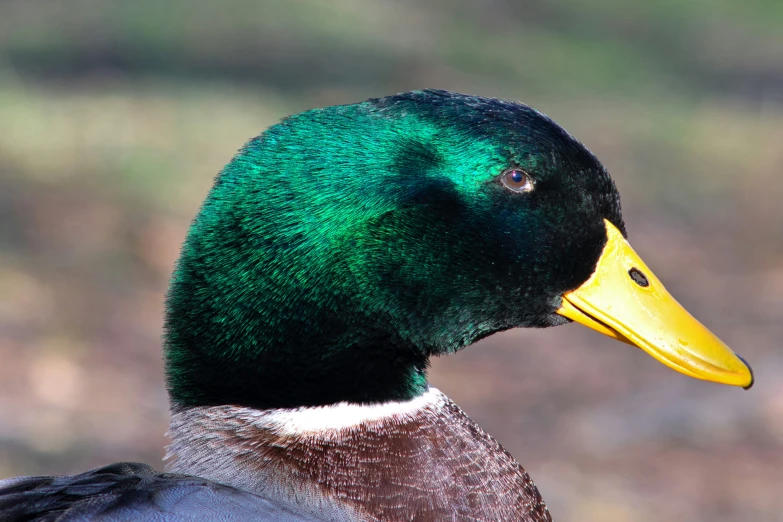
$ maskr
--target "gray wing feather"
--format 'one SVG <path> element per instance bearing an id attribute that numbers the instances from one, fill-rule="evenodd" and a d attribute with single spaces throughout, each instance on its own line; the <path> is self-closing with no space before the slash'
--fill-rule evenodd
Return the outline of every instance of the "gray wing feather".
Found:
<path id="1" fill-rule="evenodd" d="M 46 477 L 20 477 L 0 481 L 0 522 L 118 522 L 135 521 L 168 522 L 193 522 L 197 521 L 218 522 L 251 521 L 316 522 L 326 520 L 296 513 L 286 506 L 242 490 L 196 477 L 155 472 L 150 466 L 134 463 L 117 463 L 74 476 Z"/>

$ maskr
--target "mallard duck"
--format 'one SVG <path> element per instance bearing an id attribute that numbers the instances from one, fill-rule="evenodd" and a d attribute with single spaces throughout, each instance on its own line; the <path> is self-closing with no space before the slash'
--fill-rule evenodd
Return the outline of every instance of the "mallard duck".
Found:
<path id="1" fill-rule="evenodd" d="M 669 367 L 692 377 L 747 388 L 754 382 L 750 367 L 679 305 L 628 244 L 616 186 L 594 154 L 546 116 L 523 104 L 425 89 L 343 106 L 321 108 L 291 116 L 249 141 L 218 176 L 185 240 L 167 296 L 164 353 L 171 412 L 166 474 L 141 464 L 116 464 L 71 477 L 21 477 L 0 482 L 0 518 L 7 520 L 484 520 L 551 521 L 551 517 L 534 483 L 518 462 L 442 393 L 427 383 L 429 357 L 453 353 L 493 333 L 512 328 L 556 326 L 575 321 L 641 349 Z"/>

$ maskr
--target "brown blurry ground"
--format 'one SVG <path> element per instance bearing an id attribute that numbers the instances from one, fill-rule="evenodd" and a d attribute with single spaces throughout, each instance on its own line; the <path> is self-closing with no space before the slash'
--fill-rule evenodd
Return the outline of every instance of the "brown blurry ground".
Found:
<path id="1" fill-rule="evenodd" d="M 522 100 L 553 116 L 600 157 L 619 185 L 631 242 L 675 296 L 696 316 L 753 364 L 758 384 L 749 392 L 696 381 L 670 371 L 639 351 L 574 325 L 546 330 L 505 332 L 433 364 L 431 379 L 526 465 L 558 521 L 783 521 L 783 208 L 783 4 L 777 0 L 692 2 L 661 1 L 461 2 L 366 1 L 306 2 L 104 0 L 6 1 L 0 4 L 0 476 L 72 473 L 117 460 L 139 460 L 159 467 L 168 415 L 160 357 L 162 300 L 179 245 L 215 174 L 245 140 L 291 112 L 427 86 Z"/>

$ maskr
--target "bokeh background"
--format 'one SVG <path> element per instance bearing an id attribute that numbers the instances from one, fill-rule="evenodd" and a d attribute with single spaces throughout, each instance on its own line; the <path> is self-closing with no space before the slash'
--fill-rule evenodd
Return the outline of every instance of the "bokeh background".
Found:
<path id="1" fill-rule="evenodd" d="M 689 379 L 666 368 L 642 353 L 576 325 L 540 331 L 512 331 L 494 336 L 454 356 L 435 360 L 430 378 L 525 464 L 558 521 L 783 521 L 783 185 L 783 3 L 778 0 L 705 0 L 429 1 L 344 0 L 328 2 L 232 0 L 213 1 L 181 0 L 6 0 L 0 3 L 0 478 L 23 474 L 73 473 L 118 460 L 140 460 L 160 467 L 168 413 L 159 353 L 164 291 L 187 226 L 215 175 L 245 141 L 285 115 L 316 106 L 353 102 L 415 88 L 432 87 L 525 101 L 553 117 L 599 155 L 619 185 L 631 242 L 679 300 L 755 366 L 758 384 L 749 392 Z"/>

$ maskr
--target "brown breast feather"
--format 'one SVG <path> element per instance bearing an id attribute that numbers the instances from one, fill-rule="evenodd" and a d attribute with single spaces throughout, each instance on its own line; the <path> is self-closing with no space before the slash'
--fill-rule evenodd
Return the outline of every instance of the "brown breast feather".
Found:
<path id="1" fill-rule="evenodd" d="M 222 434 L 216 437 L 214 432 L 202 439 L 205 451 L 209 451 L 210 441 L 230 447 L 232 468 L 282 482 L 272 489 L 279 490 L 303 485 L 309 491 L 317 490 L 320 496 L 348 506 L 366 520 L 385 521 L 431 521 L 454 520 L 551 522 L 550 515 L 535 485 L 526 472 L 501 445 L 465 415 L 457 405 L 444 397 L 437 407 L 426 407 L 408 417 L 389 417 L 335 430 L 296 433 L 272 428 L 257 419 L 264 419 L 264 411 L 252 416 L 236 415 L 236 411 L 214 412 L 209 417 L 224 416 L 232 419 L 220 429 Z M 292 497 L 302 497 L 292 490 Z M 217 446 L 210 451 L 221 451 Z"/>

